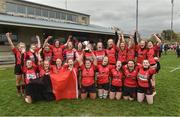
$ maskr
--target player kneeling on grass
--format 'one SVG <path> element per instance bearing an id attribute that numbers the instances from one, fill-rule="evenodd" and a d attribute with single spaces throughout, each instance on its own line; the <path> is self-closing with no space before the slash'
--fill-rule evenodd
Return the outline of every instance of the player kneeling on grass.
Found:
<path id="1" fill-rule="evenodd" d="M 106 55 L 103 59 L 102 63 L 100 66 L 99 64 L 97 68 L 98 70 L 97 81 L 98 91 L 98 95 L 101 100 L 102 98 L 105 99 L 107 98 L 109 89 L 109 77 L 111 69 L 110 65 L 108 65 L 109 61 L 107 56 Z"/>
<path id="2" fill-rule="evenodd" d="M 122 80 L 123 76 L 122 65 L 121 61 L 117 61 L 116 66 L 117 67 L 111 70 L 112 75 L 112 79 L 110 91 L 109 97 L 110 99 L 114 99 L 117 98 L 115 99 L 120 100 L 122 96 Z"/>
<path id="3" fill-rule="evenodd" d="M 134 61 L 129 61 L 128 64 L 123 67 L 123 69 L 125 77 L 124 82 L 123 97 L 126 101 L 127 100 L 133 101 L 136 97 L 137 80 L 138 69 L 137 68 Z"/>
<path id="4" fill-rule="evenodd" d="M 26 76 L 26 95 L 25 99 L 26 103 L 30 103 L 43 100 L 46 101 L 51 101 L 55 99 L 52 88 L 52 84 L 50 78 L 50 74 L 51 70 L 49 61 L 47 60 L 46 59 L 43 63 L 43 65 L 38 67 L 39 70 L 39 74 L 37 74 L 37 72 L 38 70 L 36 70 L 37 68 L 30 59 L 26 63 L 26 68 L 24 72 Z"/>
<path id="5" fill-rule="evenodd" d="M 141 68 L 140 66 L 139 72 L 137 77 L 138 83 L 137 98 L 138 102 L 143 102 L 143 101 L 145 97 L 145 95 L 148 103 L 149 104 L 153 104 L 153 93 L 152 84 L 151 82 L 153 74 L 157 73 L 156 72 L 156 69 L 150 67 L 150 64 L 148 60 L 144 60 L 142 66 Z"/>
<path id="6" fill-rule="evenodd" d="M 37 71 L 37 67 L 34 65 L 33 64 L 32 60 L 27 60 L 26 63 L 26 65 L 23 69 L 25 76 L 26 89 L 26 93 L 25 100 L 27 103 L 32 103 L 31 92 L 30 94 L 31 90 L 30 88 L 29 90 L 29 84 L 34 80 L 38 78 L 37 76 L 37 72 L 35 71 Z"/>

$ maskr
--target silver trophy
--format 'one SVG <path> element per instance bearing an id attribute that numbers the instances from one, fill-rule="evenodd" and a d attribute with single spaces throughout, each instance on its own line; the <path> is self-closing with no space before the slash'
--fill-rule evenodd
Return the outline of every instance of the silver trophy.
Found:
<path id="1" fill-rule="evenodd" d="M 86 46 L 91 42 L 87 41 L 84 41 L 83 44 L 85 47 L 85 51 L 88 52 L 89 50 L 90 49 Z"/>

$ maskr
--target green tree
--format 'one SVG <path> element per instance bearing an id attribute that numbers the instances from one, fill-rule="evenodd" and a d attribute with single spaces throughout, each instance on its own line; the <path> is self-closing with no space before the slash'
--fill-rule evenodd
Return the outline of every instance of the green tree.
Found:
<path id="1" fill-rule="evenodd" d="M 166 40 L 171 40 L 171 35 L 172 33 L 172 38 L 176 40 L 177 39 L 177 35 L 174 31 L 170 30 L 163 30 L 161 34 L 162 38 Z"/>

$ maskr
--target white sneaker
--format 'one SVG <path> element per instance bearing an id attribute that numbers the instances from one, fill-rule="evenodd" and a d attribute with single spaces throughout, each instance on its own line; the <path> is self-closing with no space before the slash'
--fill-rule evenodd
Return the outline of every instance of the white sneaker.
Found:
<path id="1" fill-rule="evenodd" d="M 152 96 L 153 94 L 153 98 L 157 93 L 155 92 L 157 91 L 153 92 Z"/>
<path id="2" fill-rule="evenodd" d="M 25 101 L 26 103 L 31 104 L 31 102 L 26 96 Z"/>

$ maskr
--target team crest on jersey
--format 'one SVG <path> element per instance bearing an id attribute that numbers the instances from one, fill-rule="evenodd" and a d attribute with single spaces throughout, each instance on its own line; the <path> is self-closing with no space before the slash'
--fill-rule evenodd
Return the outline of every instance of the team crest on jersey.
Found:
<path id="1" fill-rule="evenodd" d="M 67 53 L 66 56 L 68 58 L 73 58 L 74 57 L 74 53 Z"/>
<path id="2" fill-rule="evenodd" d="M 36 75 L 32 74 L 26 74 L 26 78 L 29 79 L 36 79 Z"/>
<path id="3" fill-rule="evenodd" d="M 147 74 L 143 75 L 139 73 L 138 76 L 139 79 L 146 81 L 148 78 Z"/>
<path id="4" fill-rule="evenodd" d="M 105 57 L 101 55 L 102 56 L 96 56 L 97 60 L 101 60 Z"/>

